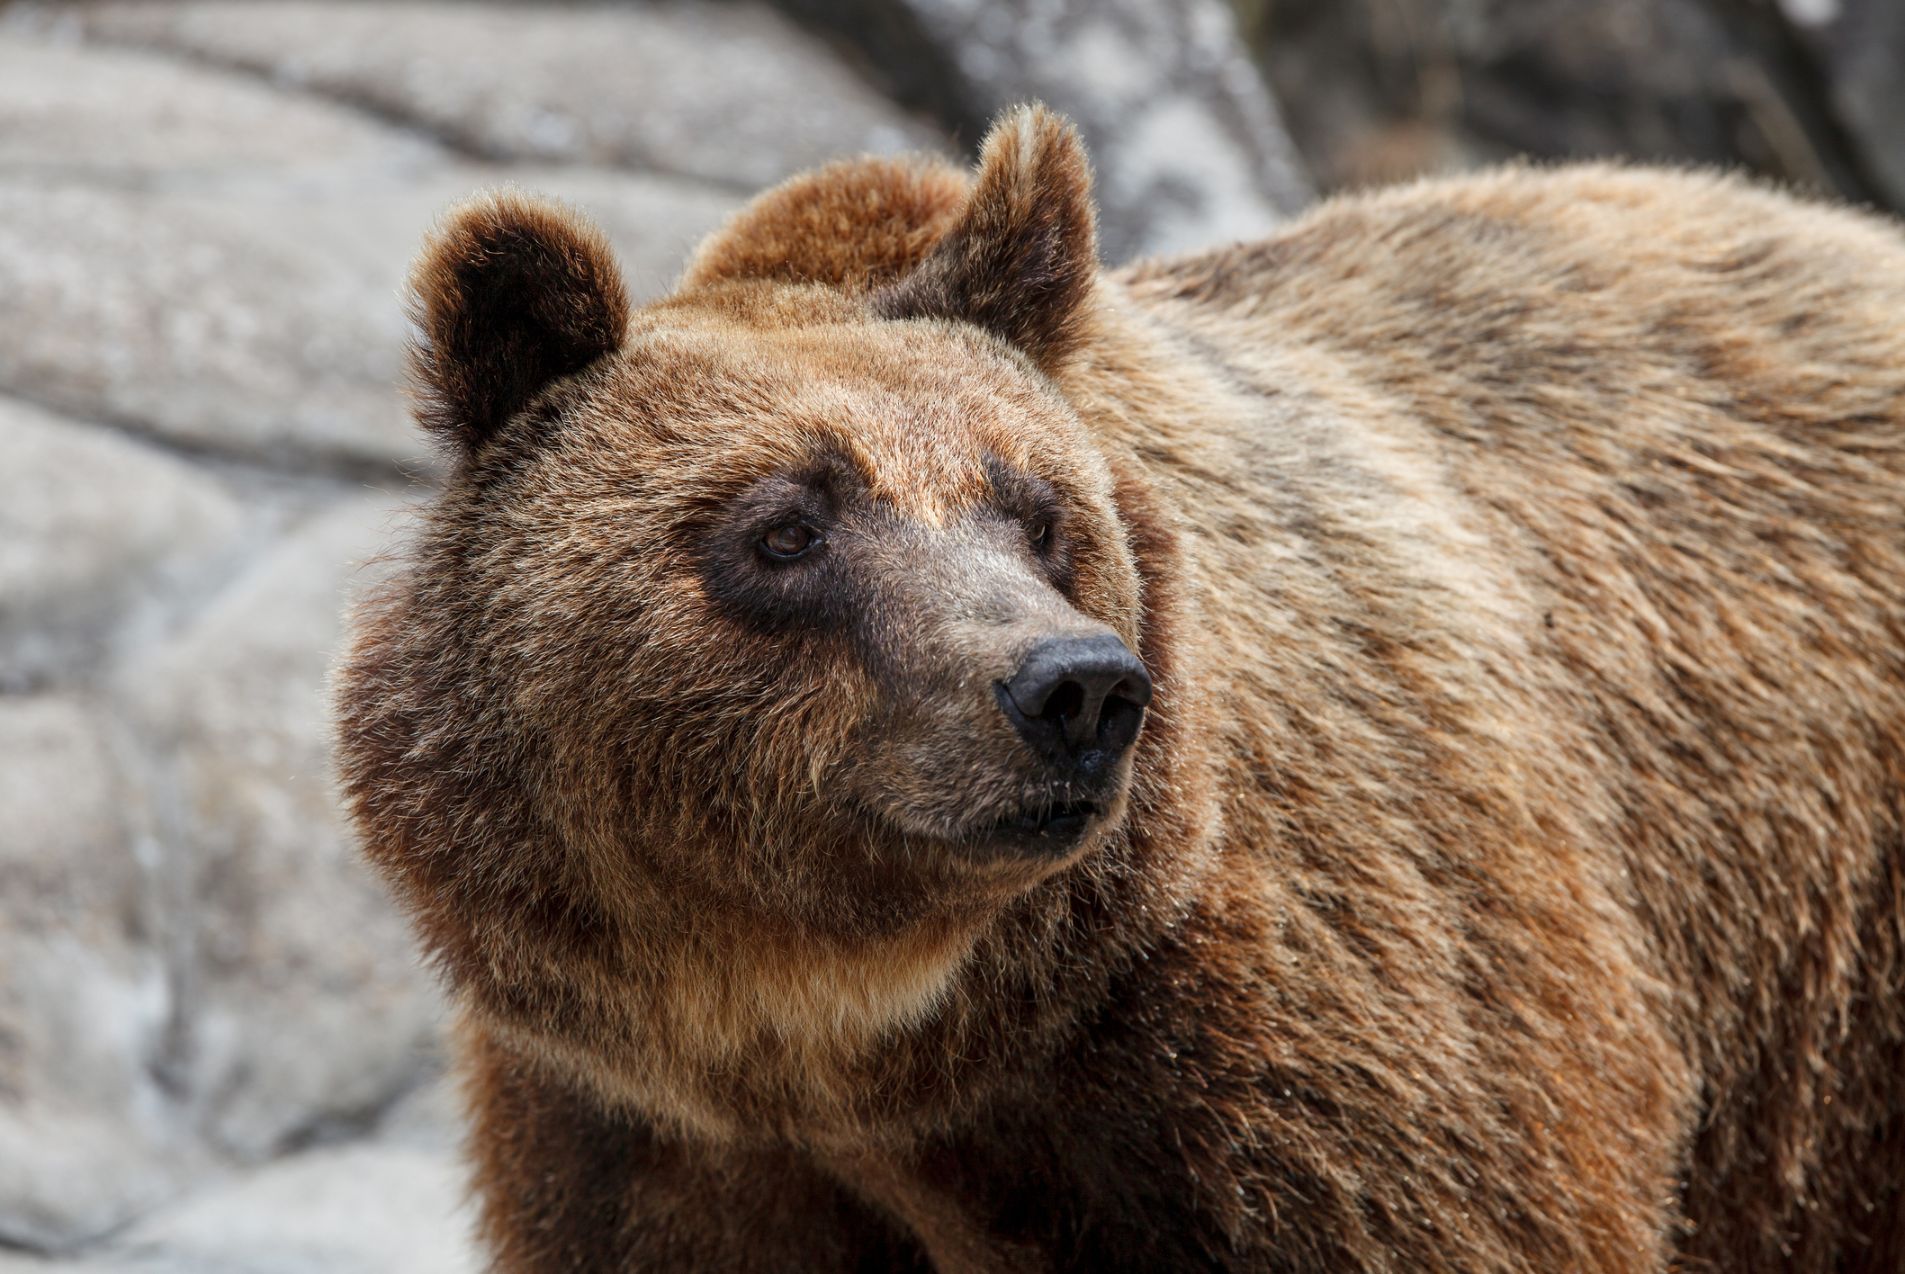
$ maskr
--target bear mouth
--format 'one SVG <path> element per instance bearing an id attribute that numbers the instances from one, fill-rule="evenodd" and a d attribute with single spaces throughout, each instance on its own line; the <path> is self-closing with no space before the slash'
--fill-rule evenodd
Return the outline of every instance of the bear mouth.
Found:
<path id="1" fill-rule="evenodd" d="M 1046 790 L 1032 788 L 984 809 L 976 810 L 959 826 L 913 832 L 942 845 L 969 861 L 994 864 L 1016 861 L 1062 864 L 1122 817 L 1124 806 L 1122 785 L 1107 782 L 1093 784 L 1082 794 L 1059 783 Z"/>
<path id="2" fill-rule="evenodd" d="M 1077 839 L 1100 811 L 1099 803 L 1091 801 L 1041 802 L 1007 815 L 994 822 L 991 828 L 993 835 L 1055 843 L 1068 843 Z"/>

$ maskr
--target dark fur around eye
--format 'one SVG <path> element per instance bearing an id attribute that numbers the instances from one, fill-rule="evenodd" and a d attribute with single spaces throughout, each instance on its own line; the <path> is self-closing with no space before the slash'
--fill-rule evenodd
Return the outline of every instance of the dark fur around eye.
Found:
<path id="1" fill-rule="evenodd" d="M 828 535 L 838 520 L 845 482 L 836 465 L 824 464 L 803 472 L 776 475 L 756 483 L 695 529 L 700 575 L 710 596 L 735 619 L 763 633 L 821 629 L 843 626 L 853 612 L 846 566 L 830 548 Z"/>
<path id="2" fill-rule="evenodd" d="M 996 508 L 1021 524 L 1029 548 L 1044 562 L 1055 584 L 1063 590 L 1070 589 L 1071 563 L 1065 535 L 1067 518 L 1060 493 L 1049 481 L 995 458 L 988 459 L 987 472 Z"/>

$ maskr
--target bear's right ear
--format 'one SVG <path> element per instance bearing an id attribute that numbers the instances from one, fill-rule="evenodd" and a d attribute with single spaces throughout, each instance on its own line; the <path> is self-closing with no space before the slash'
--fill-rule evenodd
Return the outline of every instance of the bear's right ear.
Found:
<path id="1" fill-rule="evenodd" d="M 575 372 L 620 347 L 626 332 L 630 304 L 611 250 L 598 229 L 561 206 L 507 191 L 483 196 L 454 210 L 427 243 L 409 278 L 411 313 L 422 334 L 410 351 L 419 423 L 467 451 L 475 450 L 552 380 Z"/>

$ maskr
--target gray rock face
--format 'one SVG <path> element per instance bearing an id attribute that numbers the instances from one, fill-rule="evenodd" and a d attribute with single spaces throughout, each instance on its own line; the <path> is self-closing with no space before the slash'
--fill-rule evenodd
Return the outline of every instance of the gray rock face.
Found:
<path id="1" fill-rule="evenodd" d="M 404 136 L 385 125 L 337 110 L 324 103 L 276 92 L 246 76 L 213 74 L 146 51 L 105 49 L 0 32 L 0 174 L 58 179 L 88 178 L 119 186 L 160 182 L 175 185 L 217 178 L 253 178 L 269 172 L 274 180 L 308 179 L 316 175 L 386 171 L 435 159 L 438 149 L 424 139 Z M 160 128 L 128 127 L 127 103 L 136 102 Z"/>
<path id="2" fill-rule="evenodd" d="M 559 160 L 633 167 L 752 188 L 842 154 L 933 147 L 941 142 L 934 132 L 902 116 L 815 39 L 759 5 L 662 3 L 612 7 L 277 4 L 268 8 L 227 0 L 160 7 L 137 3 L 94 6 L 82 18 L 89 32 L 182 51 L 372 107 L 386 116 L 418 122 L 457 147 L 486 158 Z"/>
<path id="3" fill-rule="evenodd" d="M 0 179 L 0 291 L 15 302 L 0 308 L 0 385 L 78 413 L 95 413 L 191 446 L 283 465 L 421 466 L 428 458 L 397 390 L 407 329 L 397 293 L 423 232 L 442 210 L 482 188 L 510 181 L 570 199 L 616 232 L 633 284 L 648 292 L 666 288 L 686 248 L 733 207 L 737 197 L 677 181 L 623 175 L 442 165 L 409 181 L 315 191 L 163 193 Z"/>
<path id="4" fill-rule="evenodd" d="M 0 1242 L 61 1249 L 107 1231 L 169 1194 L 182 1140 L 145 1062 L 157 1053 L 166 1026 L 167 1001 L 149 864 L 129 813 L 125 779 L 98 709 L 70 696 L 0 697 L 0 960 Z"/>
<path id="5" fill-rule="evenodd" d="M 0 468 L 0 688 L 30 686 L 101 660 L 115 624 L 187 588 L 222 561 L 244 518 L 227 488 L 186 463 L 112 433 L 47 413 L 17 400 L 0 398 L 0 436 L 6 440 L 7 460 Z"/>
<path id="6" fill-rule="evenodd" d="M 367 458 L 390 463 L 420 455 L 394 392 L 405 328 L 391 296 L 400 276 L 374 267 L 361 252 L 340 257 L 306 229 L 326 211 L 290 194 L 258 200 L 71 186 L 52 188 L 29 181 L 0 184 L 0 290 L 11 302 L 0 310 L 0 385 L 74 412 L 123 421 L 188 444 L 280 462 Z"/>
<path id="7" fill-rule="evenodd" d="M 145 787 L 152 835 L 169 862 L 166 903 L 172 920 L 174 1030 L 158 1066 L 218 1151 L 258 1159 L 333 1122 L 363 1121 L 428 1058 L 437 1023 L 437 1005 L 416 971 L 409 934 L 357 856 L 339 817 L 331 776 L 323 683 L 339 641 L 346 596 L 370 581 L 361 564 L 392 537 L 393 503 L 383 499 L 344 503 L 288 537 L 173 639 L 127 662 L 115 677 L 132 735 L 150 761 Z"/>
<path id="8" fill-rule="evenodd" d="M 454 1160 L 443 1153 L 389 1145 L 374 1144 L 323 1148 L 202 1192 L 168 1213 L 153 1217 L 115 1243 L 109 1268 L 144 1274 L 341 1274 L 456 1274 L 477 1268 L 462 1200 L 463 1177 Z"/>
<path id="9" fill-rule="evenodd" d="M 348 844 L 331 787 L 322 688 L 348 591 L 369 579 L 359 565 L 391 536 L 391 500 L 342 502 L 289 536 L 176 635 L 126 659 L 99 689 L 110 714 L 67 697 L 0 697 L 0 867 L 7 882 L 0 915 L 0 1237 L 56 1250 L 106 1232 L 226 1161 L 261 1160 L 295 1141 L 366 1123 L 431 1063 L 439 1015 L 435 996 L 416 968 L 407 931 Z"/>
<path id="10" fill-rule="evenodd" d="M 1367 185 L 1526 154 L 1561 159 L 1611 156 L 1741 168 L 1856 201 L 1905 210 L 1905 8 L 1891 0 L 1782 0 L 1753 3 L 1676 0 L 1282 0 L 1255 6 L 1251 38 L 1283 99 L 1294 134 L 1326 187 Z"/>
<path id="11" fill-rule="evenodd" d="M 29 7 L 0 37 L 0 255 L 0 388 L 88 417 L 105 419 L 222 456 L 350 473 L 429 465 L 397 390 L 406 325 L 396 294 L 424 230 L 442 210 L 482 188 L 510 182 L 568 198 L 605 223 L 626 255 L 632 284 L 641 295 L 665 289 L 686 249 L 739 202 L 734 190 L 700 181 L 615 171 L 474 164 L 429 138 L 313 97 L 270 92 L 254 76 L 137 52 L 47 39 Z M 136 6 L 77 11 L 89 22 L 130 40 L 143 22 L 164 36 L 205 26 L 234 38 L 258 17 L 257 37 L 320 27 L 330 10 Z M 474 38 L 514 39 L 506 11 L 484 11 Z M 425 42 L 431 15 L 456 23 L 455 11 L 430 9 L 409 16 L 412 37 Z M 127 99 L 164 123 L 148 133 L 125 127 Z M 607 38 L 589 29 L 564 38 Z M 702 122 L 674 119 L 678 131 Z"/>
<path id="12" fill-rule="evenodd" d="M 1894 210 L 1905 210 L 1905 8 L 1889 0 L 1784 0 L 1780 7 L 1805 47 L 1811 50 L 1830 96 L 1831 106 L 1870 182 Z"/>
<path id="13" fill-rule="evenodd" d="M 1186 0 L 1164 5 L 1135 0 L 892 0 L 783 0 L 783 8 L 862 47 L 872 64 L 887 67 L 892 87 L 957 121 L 970 142 L 998 110 L 1034 97 L 1073 117 L 1082 130 L 1098 171 L 1103 253 L 1110 262 L 1260 236 L 1311 199 L 1309 182 L 1283 131 L 1275 105 L 1237 41 L 1233 16 L 1223 0 Z"/>
<path id="14" fill-rule="evenodd" d="M 80 1258 L 54 1261 L 0 1251 L 0 1274 L 464 1274 L 480 1267 L 471 1239 L 463 1169 L 442 1130 L 450 1117 L 444 1083 L 424 1089 L 419 1104 L 427 1106 L 428 1135 L 407 1135 L 400 1112 L 392 1129 L 345 1145 L 326 1146 L 248 1171 L 211 1178 L 172 1207 L 156 1210 L 118 1232 Z"/>

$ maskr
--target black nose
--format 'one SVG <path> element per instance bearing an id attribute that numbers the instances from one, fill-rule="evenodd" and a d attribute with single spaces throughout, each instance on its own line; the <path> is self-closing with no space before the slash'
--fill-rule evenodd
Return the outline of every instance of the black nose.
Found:
<path id="1" fill-rule="evenodd" d="M 1116 636 L 1108 635 L 1049 639 L 1032 649 L 1015 675 L 996 687 L 1002 709 L 1032 749 L 1049 761 L 1091 766 L 1117 757 L 1135 739 L 1153 689 L 1143 664 Z"/>

